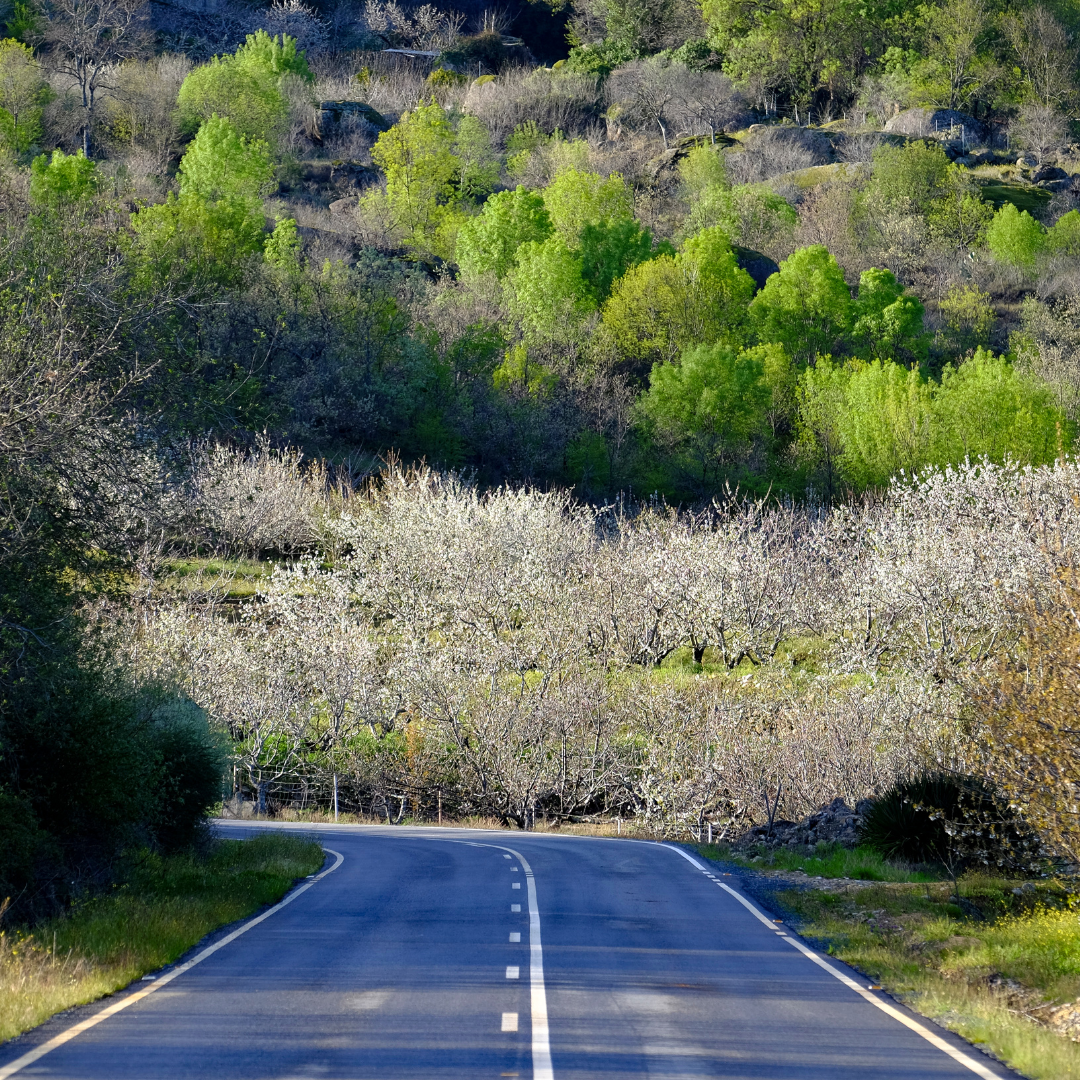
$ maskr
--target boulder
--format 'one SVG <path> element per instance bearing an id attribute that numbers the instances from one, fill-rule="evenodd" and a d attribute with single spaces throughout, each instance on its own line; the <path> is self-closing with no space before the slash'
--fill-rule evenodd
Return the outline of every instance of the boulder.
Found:
<path id="1" fill-rule="evenodd" d="M 960 144 L 964 146 L 985 143 L 988 133 L 985 125 L 969 115 L 955 110 L 945 109 L 913 108 L 901 112 L 887 121 L 884 128 L 888 132 L 915 137 L 930 137 Z"/>
<path id="2" fill-rule="evenodd" d="M 358 206 L 357 198 L 353 196 L 338 199 L 330 203 L 328 208 L 330 213 L 334 215 L 351 214 Z"/>
<path id="3" fill-rule="evenodd" d="M 387 131 L 391 125 L 381 114 L 367 103 L 358 101 L 325 101 L 320 103 L 316 115 L 317 126 L 320 135 L 324 135 L 345 123 L 352 122 L 364 122 L 379 131 Z"/>
<path id="4" fill-rule="evenodd" d="M 733 245 L 733 249 L 738 265 L 751 277 L 755 285 L 755 292 L 763 288 L 768 278 L 778 272 L 779 268 L 776 262 L 767 256 L 755 250 Z"/>
<path id="5" fill-rule="evenodd" d="M 855 847 L 858 842 L 858 835 L 863 816 L 870 807 L 869 800 L 862 800 L 854 810 L 841 798 L 837 798 L 800 822 L 774 821 L 771 831 L 767 825 L 755 826 L 742 835 L 736 842 L 737 847 L 749 847 L 759 844 L 766 844 L 770 846 L 803 846 L 812 847 L 819 843 L 838 843 L 846 847 Z"/>
<path id="6" fill-rule="evenodd" d="M 1069 179 L 1069 175 L 1065 170 L 1055 166 L 1048 165 L 1044 165 L 1035 172 L 1032 178 L 1033 182 L 1038 183 L 1044 183 L 1052 181 L 1060 181 Z"/>

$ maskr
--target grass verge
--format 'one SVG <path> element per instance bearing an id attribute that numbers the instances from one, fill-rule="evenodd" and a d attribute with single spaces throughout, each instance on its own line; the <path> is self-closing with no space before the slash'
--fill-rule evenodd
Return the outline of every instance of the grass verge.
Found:
<path id="1" fill-rule="evenodd" d="M 1022 883 L 972 875 L 961 880 L 957 899 L 949 882 L 915 884 L 890 882 L 854 886 L 842 893 L 805 889 L 777 891 L 775 898 L 803 934 L 827 946 L 829 953 L 858 968 L 908 1005 L 977 1044 L 1035 1080 L 1080 1080 L 1080 1020 L 1080 922 L 1075 895 L 1060 883 Z"/>
<path id="2" fill-rule="evenodd" d="M 899 882 L 927 882 L 940 881 L 944 875 L 932 869 L 900 861 L 887 859 L 870 847 L 843 848 L 840 844 L 823 844 L 812 849 L 770 848 L 762 845 L 755 849 L 733 850 L 724 845 L 698 845 L 697 849 L 707 858 L 727 861 L 748 869 L 802 872 L 809 878 L 845 878 L 864 881 Z"/>
<path id="3" fill-rule="evenodd" d="M 316 872 L 325 857 L 317 842 L 295 836 L 267 833 L 249 841 L 219 840 L 205 856 L 145 857 L 127 874 L 124 883 L 108 894 L 86 901 L 64 915 L 34 928 L 32 932 L 8 931 L 0 934 L 0 1042 L 37 1025 L 58 1011 L 95 1000 L 178 958 L 209 932 L 280 899 L 297 878 Z"/>

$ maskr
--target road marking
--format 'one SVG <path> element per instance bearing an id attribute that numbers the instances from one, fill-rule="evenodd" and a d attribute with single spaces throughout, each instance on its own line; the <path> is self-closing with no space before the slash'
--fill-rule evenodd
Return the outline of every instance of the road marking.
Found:
<path id="1" fill-rule="evenodd" d="M 511 856 L 507 854 L 503 854 L 503 858 L 510 860 Z M 504 1016 L 508 1015 L 512 1015 L 516 1016 L 516 1014 L 504 1014 Z"/>
<path id="2" fill-rule="evenodd" d="M 511 884 L 512 889 L 520 889 L 520 886 L 521 887 L 519 882 L 515 882 Z"/>
<path id="3" fill-rule="evenodd" d="M 511 904 L 511 913 L 517 913 L 521 911 L 521 904 Z"/>
<path id="4" fill-rule="evenodd" d="M 514 1012 L 503 1012 L 502 1017 L 501 1032 L 518 1032 L 518 1013 Z"/>
<path id="5" fill-rule="evenodd" d="M 6 1065 L 0 1068 L 0 1080 L 5 1080 L 47 1054 L 70 1041 L 80 1034 L 157 991 L 286 906 L 324 877 L 336 870 L 344 860 L 344 856 L 334 850 L 323 848 L 327 853 L 336 856 L 336 861 L 332 866 L 290 892 L 278 903 L 260 915 L 248 921 L 225 937 L 204 949 L 190 960 L 158 978 L 150 985 L 118 1001 L 61 1033 Z"/>
<path id="6" fill-rule="evenodd" d="M 509 935 L 509 941 L 512 943 L 519 943 L 521 939 L 521 935 L 520 932 L 511 932 Z"/>
<path id="7" fill-rule="evenodd" d="M 518 872 L 519 868 L 517 866 L 513 866 L 510 868 L 512 873 L 513 872 Z"/>
<path id="8" fill-rule="evenodd" d="M 520 975 L 520 970 L 518 965 L 506 966 L 506 979 L 518 979 Z"/>
<path id="9" fill-rule="evenodd" d="M 802 941 L 793 936 L 782 935 L 785 940 L 809 959 L 876 1007 L 916 1033 L 934 1046 L 984 1080 L 1000 1080 L 1000 1074 L 991 1070 L 975 1058 L 956 1048 L 919 1022 L 895 1007 L 888 1001 L 868 990 L 806 946 Z M 750 901 L 724 882 L 718 882 L 719 887 L 731 895 L 761 922 L 776 933 L 774 921 L 770 919 Z M 669 844 L 659 844 L 676 852 L 702 872 L 706 872 L 706 868 L 697 860 L 680 848 Z"/>

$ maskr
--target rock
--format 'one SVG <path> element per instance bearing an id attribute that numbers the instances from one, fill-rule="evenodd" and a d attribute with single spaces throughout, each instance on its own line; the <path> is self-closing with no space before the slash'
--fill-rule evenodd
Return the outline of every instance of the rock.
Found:
<path id="1" fill-rule="evenodd" d="M 955 110 L 941 109 L 913 108 L 904 111 L 889 119 L 885 125 L 885 131 L 916 137 L 931 137 L 944 139 L 963 145 L 978 144 L 986 142 L 987 132 L 985 125 L 969 115 Z"/>
<path id="2" fill-rule="evenodd" d="M 350 197 L 340 198 L 330 203 L 328 209 L 331 214 L 351 214 L 358 205 L 356 197 L 348 196 Z"/>
<path id="3" fill-rule="evenodd" d="M 379 131 L 386 131 L 391 126 L 381 114 L 367 103 L 358 101 L 325 101 L 320 103 L 316 115 L 317 128 L 321 136 L 348 122 L 364 122 Z"/>
<path id="4" fill-rule="evenodd" d="M 1024 154 L 1017 158 L 1015 163 L 1018 168 L 1028 168 L 1033 167 L 1037 164 L 1035 158 L 1029 154 Z"/>
<path id="5" fill-rule="evenodd" d="M 1065 170 L 1055 166 L 1049 165 L 1043 165 L 1033 175 L 1032 180 L 1036 183 L 1044 183 L 1052 181 L 1069 180 L 1069 175 Z"/>
<path id="6" fill-rule="evenodd" d="M 765 283 L 769 277 L 778 272 L 779 268 L 776 262 L 767 256 L 754 250 L 738 246 L 732 246 L 738 264 L 751 278 L 754 282 L 756 292 L 764 287 Z"/>
<path id="7" fill-rule="evenodd" d="M 767 825 L 752 827 L 737 840 L 736 846 L 750 846 L 763 843 L 773 846 L 814 846 L 819 843 L 838 843 L 846 847 L 854 847 L 857 843 L 861 814 L 852 809 L 842 798 L 838 798 L 800 822 L 774 821 L 771 831 Z M 865 810 L 870 803 L 864 799 L 859 805 Z"/>
<path id="8" fill-rule="evenodd" d="M 955 158 L 954 161 L 955 164 L 970 168 L 976 164 L 974 157 L 970 155 L 963 155 Z"/>

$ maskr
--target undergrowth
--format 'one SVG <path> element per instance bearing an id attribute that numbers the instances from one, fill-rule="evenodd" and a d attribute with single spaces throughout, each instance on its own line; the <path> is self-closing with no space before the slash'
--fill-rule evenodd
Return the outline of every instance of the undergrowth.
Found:
<path id="1" fill-rule="evenodd" d="M 248 841 L 220 840 L 207 853 L 178 855 L 167 858 L 147 854 L 135 862 L 120 885 L 108 894 L 88 899 L 62 916 L 23 932 L 13 928 L 0 933 L 0 1041 L 43 1022 L 58 1011 L 97 999 L 178 958 L 211 931 L 280 899 L 296 879 L 312 873 L 323 863 L 324 853 L 317 843 L 304 837 L 267 833 Z"/>

